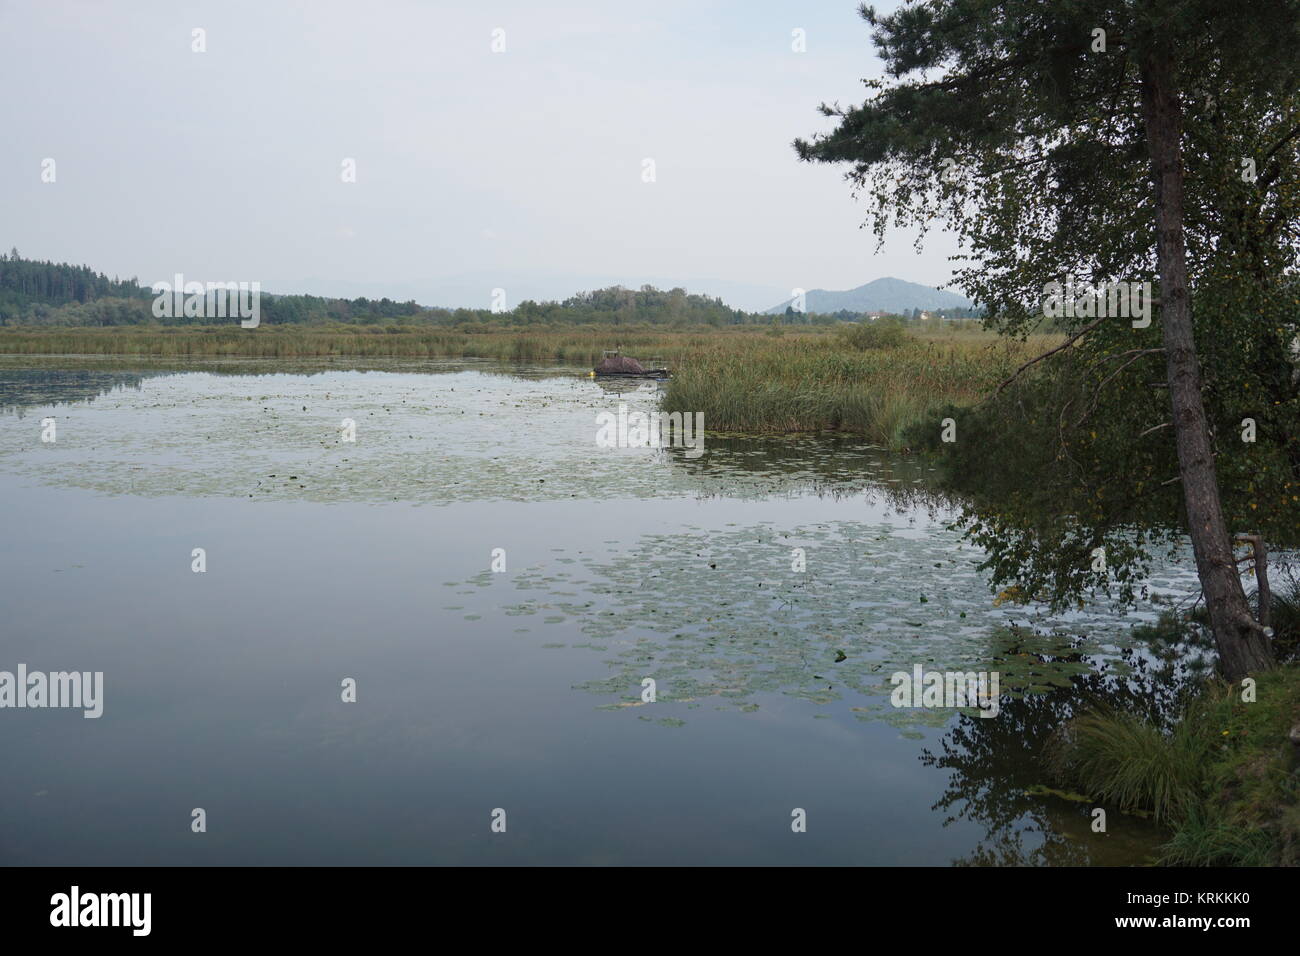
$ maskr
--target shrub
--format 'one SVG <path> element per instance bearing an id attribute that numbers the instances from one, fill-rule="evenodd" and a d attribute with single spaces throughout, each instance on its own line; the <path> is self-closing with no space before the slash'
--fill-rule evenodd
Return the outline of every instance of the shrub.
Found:
<path id="1" fill-rule="evenodd" d="M 875 322 L 865 321 L 855 323 L 837 330 L 837 334 L 844 345 L 859 350 L 882 349 L 898 349 L 907 343 L 907 334 L 901 326 L 881 320 Z"/>

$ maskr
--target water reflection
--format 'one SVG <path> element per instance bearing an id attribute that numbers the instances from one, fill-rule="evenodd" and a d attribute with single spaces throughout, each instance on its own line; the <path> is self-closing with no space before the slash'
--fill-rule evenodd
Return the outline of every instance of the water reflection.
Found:
<path id="1" fill-rule="evenodd" d="M 594 380 L 578 369 L 469 360 L 205 360 L 192 362 L 73 358 L 38 360 L 0 357 L 0 398 L 11 411 L 59 406 L 60 443 L 34 459 L 33 432 L 0 433 L 0 459 L 39 470 L 50 479 L 108 493 L 230 495 L 263 499 L 406 501 L 441 504 L 482 498 L 524 500 L 685 497 L 698 499 L 794 497 L 810 494 L 840 499 L 863 495 L 899 510 L 923 510 L 932 517 L 950 504 L 928 492 L 929 467 L 896 457 L 848 435 L 807 435 L 782 439 L 705 435 L 702 456 L 691 458 L 689 448 L 601 448 L 596 445 L 597 414 L 625 404 L 633 411 L 655 411 L 661 390 L 657 382 Z M 345 418 L 357 422 L 357 442 L 344 444 L 338 429 Z M 66 464 L 49 469 L 52 457 Z"/>
<path id="2" fill-rule="evenodd" d="M 1180 712 L 1196 685 L 1196 677 L 1184 668 L 1156 662 L 1136 650 L 1123 650 L 1124 673 L 1119 673 L 1105 663 L 1081 654 L 1066 655 L 1062 660 L 1090 665 L 1090 672 L 1075 676 L 1068 685 L 1017 700 L 1006 700 L 996 720 L 963 715 L 942 738 L 938 754 L 926 748 L 919 758 L 924 766 L 948 772 L 948 785 L 932 809 L 944 814 L 944 827 L 960 821 L 977 823 L 986 833 L 978 846 L 952 863 L 964 866 L 1039 866 L 1116 865 L 1151 860 L 1168 834 L 1147 820 L 1076 794 L 1042 792 L 1056 787 L 1043 770 L 1043 752 L 1049 738 L 1062 723 L 1089 706 L 1109 705 L 1140 713 L 1163 725 Z M 1093 808 L 1106 808 L 1107 833 L 1092 832 Z"/>
<path id="3" fill-rule="evenodd" d="M 185 372 L 244 378 L 297 375 L 309 378 L 342 371 L 453 376 L 468 371 L 502 381 L 508 392 L 510 380 L 564 382 L 588 396 L 601 395 L 644 411 L 653 408 L 663 390 L 662 382 L 588 378 L 585 371 L 565 366 L 495 362 L 475 359 L 197 359 L 193 360 L 110 357 L 52 357 L 0 356 L 0 408 L 21 417 L 27 409 L 91 402 L 124 388 L 141 392 L 146 381 Z M 867 494 L 869 502 L 883 501 L 901 513 L 920 509 L 933 519 L 957 504 L 929 486 L 935 469 L 918 459 L 892 455 L 851 435 L 826 433 L 778 437 L 759 437 L 707 434 L 704 455 L 688 459 L 687 449 L 670 447 L 650 453 L 656 462 L 670 468 L 672 487 L 702 498 L 813 494 L 838 498 Z M 374 380 L 365 387 L 384 399 Z M 456 436 L 444 434 L 444 446 Z"/>
<path id="4" fill-rule="evenodd" d="M 616 397 L 633 395 L 639 393 L 652 393 L 658 395 L 664 390 L 662 384 L 653 381 L 630 379 L 592 378 L 593 383 L 605 394 Z"/>
<path id="5" fill-rule="evenodd" d="M 51 758 L 32 735 L 22 775 L 0 786 L 17 831 L 62 841 L 90 791 L 119 790 L 122 806 L 143 806 L 177 771 L 215 787 L 204 751 L 168 747 L 172 716 L 190 714 L 187 733 L 230 739 L 230 802 L 250 776 L 264 783 L 232 861 L 298 862 L 352 832 L 344 862 L 384 860 L 382 847 L 412 845 L 384 830 L 395 803 L 417 806 L 434 785 L 469 816 L 510 786 L 538 820 L 572 819 L 572 780 L 597 781 L 607 819 L 602 830 L 585 817 L 549 855 L 606 853 L 635 862 L 637 845 L 668 846 L 701 793 L 714 793 L 737 825 L 733 844 L 712 818 L 674 850 L 732 860 L 755 840 L 749 823 L 792 805 L 780 767 L 800 767 L 798 785 L 824 804 L 842 803 L 846 820 L 862 803 L 907 823 L 810 844 L 829 862 L 896 861 L 921 846 L 927 862 L 1107 863 L 1144 859 L 1159 834 L 1144 821 L 1111 813 L 1109 836 L 1098 838 L 1082 805 L 1026 793 L 1045 783 L 1036 767 L 1041 741 L 1085 693 L 1103 697 L 1151 674 L 1152 663 L 1124 651 L 1128 621 L 1097 604 L 1052 620 L 1033 607 L 993 604 L 976 554 L 949 525 L 954 504 L 930 490 L 928 466 L 842 434 L 768 438 L 709 435 L 701 459 L 677 449 L 597 449 L 594 414 L 621 404 L 652 411 L 657 383 L 590 380 L 582 369 L 455 360 L 0 360 L 0 398 L 15 414 L 59 404 L 59 443 L 44 446 L 33 426 L 0 428 L 0 475 L 15 515 L 64 515 L 61 535 L 42 522 L 14 522 L 8 622 L 27 659 L 64 646 L 78 668 L 97 653 L 121 682 L 161 671 L 165 690 L 118 684 L 115 708 L 138 708 L 138 721 L 103 725 L 127 768 L 62 782 L 58 816 L 31 803 L 72 760 Z M 932 669 L 999 670 L 1005 695 L 996 720 L 890 708 L 888 676 L 919 661 Z M 375 793 L 350 793 L 322 743 L 365 753 Z M 320 830 L 257 825 L 267 812 L 286 814 L 305 786 L 323 806 Z M 367 708 L 340 712 L 332 688 L 363 659 L 369 667 Z M 201 544 L 222 560 L 202 581 L 190 571 L 190 547 Z M 54 612 L 44 602 L 53 573 L 79 576 Z M 783 842 L 755 851 L 762 862 L 806 862 Z M 429 831 L 426 845 L 481 859 L 451 836 Z M 84 839 L 98 846 L 120 829 L 85 820 Z M 96 754 L 105 746 L 76 723 L 67 740 Z M 232 714 L 227 684 L 260 679 Z M 490 547 L 509 551 L 508 573 L 485 571 Z M 660 681 L 654 708 L 641 707 L 642 678 Z M 300 687 L 290 712 L 275 705 L 281 687 Z M 667 807 L 669 823 L 651 840 L 645 826 Z M 341 418 L 357 421 L 357 442 L 340 441 Z M 534 757 L 546 766 L 526 781 L 515 768 Z M 287 832 L 301 833 L 302 843 L 262 849 Z M 922 736 L 943 741 L 916 760 Z M 23 852 L 48 861 L 38 839 Z M 110 633 L 86 634 L 92 618 Z M 159 834 L 145 851 L 171 845 Z"/>
<path id="6" fill-rule="evenodd" d="M 163 372 L 142 373 L 93 369 L 0 368 L 0 413 L 23 417 L 30 408 L 91 401 L 115 390 L 128 388 L 140 390 L 143 379 Z"/>
<path id="7" fill-rule="evenodd" d="M 687 477 L 708 483 L 707 496 L 725 497 L 748 488 L 758 481 L 799 493 L 806 492 L 838 498 L 865 495 L 869 504 L 886 503 L 900 513 L 921 511 L 932 520 L 955 507 L 957 501 L 933 487 L 935 468 L 919 458 L 894 454 L 854 436 L 837 433 L 820 433 L 781 437 L 756 437 L 709 434 L 706 441 L 707 454 L 693 459 L 686 456 L 685 449 L 669 447 L 662 452 L 677 470 Z"/>

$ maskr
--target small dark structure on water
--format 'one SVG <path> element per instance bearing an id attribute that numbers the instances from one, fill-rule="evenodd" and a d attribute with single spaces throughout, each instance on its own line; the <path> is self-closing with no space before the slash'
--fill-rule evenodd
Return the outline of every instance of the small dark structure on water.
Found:
<path id="1" fill-rule="evenodd" d="M 621 356 L 619 349 L 604 351 L 602 360 L 592 374 L 597 377 L 647 378 L 664 379 L 670 376 L 667 368 L 646 369 L 637 361 L 629 357 Z"/>

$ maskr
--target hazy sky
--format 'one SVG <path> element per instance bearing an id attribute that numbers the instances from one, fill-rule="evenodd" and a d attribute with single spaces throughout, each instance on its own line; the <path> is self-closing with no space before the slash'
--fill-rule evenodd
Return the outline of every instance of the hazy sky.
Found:
<path id="1" fill-rule="evenodd" d="M 910 232 L 893 234 L 880 256 L 839 169 L 798 163 L 791 140 L 830 127 L 817 103 L 862 99 L 861 79 L 880 70 L 855 0 L 708 2 L 340 2 L 132 0 L 0 0 L 0 76 L 5 104 L 0 142 L 0 244 L 34 257 L 78 262 L 150 283 L 182 271 L 188 279 L 260 281 L 272 286 L 454 299 L 486 307 L 491 287 L 545 277 L 562 287 L 591 276 L 626 282 L 728 279 L 749 308 L 774 304 L 794 287 L 844 289 L 887 275 L 933 285 L 948 280 L 953 242 L 936 233 L 917 257 Z M 194 28 L 206 30 L 206 53 L 192 52 Z M 356 183 L 341 181 L 344 159 L 356 160 Z M 806 31 L 807 52 L 791 51 L 795 28 Z M 55 183 L 40 180 L 45 158 L 55 159 Z M 505 52 L 491 52 L 495 28 L 504 29 Z M 645 158 L 654 160 L 656 182 L 642 182 Z"/>

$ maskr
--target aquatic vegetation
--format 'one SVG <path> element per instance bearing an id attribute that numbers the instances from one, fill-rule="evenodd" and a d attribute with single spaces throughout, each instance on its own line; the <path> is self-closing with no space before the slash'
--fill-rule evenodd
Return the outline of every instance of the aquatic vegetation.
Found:
<path id="1" fill-rule="evenodd" d="M 248 357 L 252 358 L 369 357 L 449 358 L 476 357 L 512 362 L 557 362 L 592 368 L 600 359 L 604 350 L 620 344 L 626 354 L 648 359 L 662 358 L 673 364 L 689 353 L 717 342 L 768 341 L 757 327 L 671 331 L 647 325 L 535 325 L 526 330 L 506 327 L 458 328 L 392 325 L 279 325 L 264 323 L 254 331 L 227 324 L 216 326 L 137 326 L 94 328 L 0 328 L 0 353 L 31 355 L 103 355 L 184 358 Z M 824 332 L 804 331 L 790 338 L 830 338 Z"/>
<path id="2" fill-rule="evenodd" d="M 569 615 L 587 637 L 610 649 L 607 674 L 575 685 L 578 689 L 627 702 L 637 701 L 643 677 L 654 676 L 661 704 L 707 701 L 729 709 L 757 708 L 766 695 L 780 695 L 818 705 L 843 705 L 860 720 L 881 720 L 903 729 L 946 725 L 956 709 L 896 709 L 890 705 L 891 675 L 920 663 L 933 670 L 996 671 L 1009 701 L 1065 689 L 1095 666 L 1086 659 L 1110 660 L 1116 674 L 1125 672 L 1116 650 L 1131 645 L 1129 632 L 1102 608 L 1055 619 L 1034 608 L 994 605 L 976 568 L 979 556 L 938 520 L 921 527 L 841 521 L 779 529 L 768 523 L 647 535 L 610 555 L 582 554 L 577 567 L 538 565 L 512 573 L 512 584 L 522 599 L 501 609 L 508 616 Z M 790 571 L 793 548 L 802 548 L 810 558 L 805 572 Z M 905 593 L 897 586 L 900 567 L 926 594 Z"/>
<path id="3" fill-rule="evenodd" d="M 1098 659 L 1084 659 L 1093 666 L 1089 672 L 1074 676 L 1069 684 L 1016 700 L 1004 699 L 997 720 L 962 714 L 953 721 L 940 738 L 922 752 L 921 763 L 943 773 L 945 788 L 934 808 L 945 814 L 944 825 L 959 823 L 978 826 L 984 833 L 976 848 L 953 861 L 955 865 L 1150 865 L 1169 834 L 1141 810 L 1124 811 L 1079 788 L 1060 784 L 1044 772 L 1044 755 L 1063 722 L 1097 703 L 1139 709 L 1157 716 L 1175 711 L 1186 690 L 1183 676 L 1154 667 L 1141 647 L 1119 651 L 1119 661 L 1131 665 L 1124 670 Z M 1100 805 L 1109 812 L 1106 833 L 1095 832 L 1093 810 Z"/>
<path id="4" fill-rule="evenodd" d="M 908 431 L 923 424 L 939 428 L 938 410 L 948 404 L 963 405 L 978 401 L 1032 354 L 1039 343 L 992 342 L 986 338 L 908 336 L 886 347 L 846 348 L 836 336 L 787 337 L 778 343 L 753 338 L 714 342 L 684 356 L 667 388 L 663 404 L 666 411 L 703 411 L 707 429 L 725 432 L 764 433 L 828 430 L 851 432 L 890 448 L 906 447 Z"/>
<path id="5" fill-rule="evenodd" d="M 265 326 L 253 331 L 232 327 L 146 327 L 0 330 L 0 353 L 138 356 L 183 359 L 230 357 L 273 358 L 479 357 L 517 363 L 558 362 L 589 370 L 614 343 L 626 354 L 670 366 L 675 373 L 664 394 L 665 411 L 702 412 L 709 431 L 769 434 L 824 430 L 846 431 L 896 449 L 906 445 L 905 434 L 947 403 L 968 404 L 979 399 L 1042 346 L 1043 335 L 1025 343 L 1007 342 L 987 334 L 951 331 L 926 334 L 863 326 L 846 327 L 838 336 L 828 328 L 792 330 L 775 338 L 755 326 L 689 331 L 665 331 L 638 326 L 541 328 L 525 331 L 469 331 L 391 326 Z"/>
<path id="6" fill-rule="evenodd" d="M 1052 714 L 1101 661 L 1123 674 L 1130 622 L 1155 619 L 1154 609 L 1123 619 L 1099 604 L 1053 618 L 1031 603 L 995 603 L 972 550 L 951 526 L 955 504 L 930 490 L 932 466 L 914 456 L 891 454 L 852 432 L 766 436 L 709 434 L 703 457 L 693 461 L 671 450 L 596 448 L 596 411 L 620 404 L 656 409 L 661 386 L 594 382 L 573 368 L 464 359 L 85 358 L 0 360 L 5 400 L 25 417 L 0 428 L 0 471 L 21 485 L 62 485 L 116 497 L 175 496 L 172 502 L 98 500 L 89 495 L 54 494 L 114 512 L 224 514 L 247 524 L 304 528 L 320 522 L 361 532 L 336 536 L 342 549 L 366 540 L 367 570 L 355 572 L 363 620 L 406 621 L 391 644 L 455 684 L 454 660 L 495 677 L 525 674 L 532 698 L 491 696 L 471 721 L 512 708 L 546 717 L 549 704 L 587 725 L 618 754 L 632 735 L 658 735 L 682 753 L 778 728 L 792 747 L 861 745 L 864 788 L 889 787 L 865 770 L 884 746 L 911 757 L 914 739 L 933 741 L 968 719 L 961 709 L 892 708 L 890 675 L 918 663 L 929 669 L 998 671 L 1003 693 L 997 720 L 973 719 L 1014 760 L 1023 737 L 1014 714 L 1050 701 Z M 1147 855 L 1148 831 L 1083 846 L 1070 800 L 1025 793 L 1042 780 L 1037 766 L 1027 779 L 1016 778 L 1008 812 L 1054 834 L 1051 848 L 1037 855 L 1032 834 L 1021 849 L 1034 861 L 1125 862 Z M 509 572 L 493 574 L 463 533 L 486 519 L 496 534 L 527 524 L 510 549 Z M 409 688 L 417 715 L 371 717 L 361 732 L 387 742 L 410 726 L 433 737 L 422 682 Z M 336 588 L 333 574 L 293 575 L 296 536 L 278 536 L 286 579 L 307 608 Z M 949 779 L 905 758 L 908 794 Z M 336 747 L 359 732 L 304 727 L 297 737 Z M 1158 593 L 1185 596 L 1187 573 L 1173 566 L 1154 581 Z M 369 644 L 377 635 L 345 624 L 325 645 Z M 41 445 L 38 425 L 47 413 L 59 420 L 59 443 Z M 659 682 L 656 702 L 643 703 L 641 680 L 650 674 Z M 356 419 L 357 442 L 340 440 L 343 417 Z M 385 563 L 386 536 L 407 560 Z M 410 569 L 428 557 L 438 569 L 432 578 Z M 41 375 L 6 375 L 26 366 L 45 368 Z M 187 575 L 189 543 L 184 541 L 178 565 Z M 1006 765 L 979 760 L 1004 780 Z M 304 627 L 304 647 L 323 638 Z M 796 571 L 795 548 L 808 559 Z"/>
<path id="7" fill-rule="evenodd" d="M 307 361 L 311 374 L 288 374 L 259 359 L 195 363 L 205 374 L 178 374 L 162 369 L 87 376 L 79 369 L 20 376 L 6 366 L 0 399 L 18 409 L 50 409 L 59 420 L 59 443 L 43 447 L 26 427 L 0 429 L 0 467 L 41 474 L 45 480 L 109 493 L 217 495 L 273 500 L 414 502 L 440 505 L 469 500 L 564 500 L 602 498 L 751 498 L 809 493 L 843 496 L 889 487 L 903 497 L 925 480 L 925 466 L 894 459 L 851 435 L 830 442 L 809 437 L 781 440 L 708 437 L 701 457 L 687 458 L 688 449 L 604 449 L 597 446 L 597 414 L 626 403 L 631 410 L 655 411 L 660 393 L 652 382 L 618 388 L 553 367 L 515 366 L 467 360 L 368 360 L 364 373 Z M 357 422 L 357 441 L 344 443 L 339 426 L 344 417 Z"/>
<path id="8" fill-rule="evenodd" d="M 1199 802 L 1200 766 L 1205 755 L 1205 741 L 1195 733 L 1187 722 L 1178 722 L 1168 733 L 1143 716 L 1107 708 L 1087 711 L 1063 725 L 1049 753 L 1049 766 L 1062 779 L 1075 781 L 1099 799 L 1114 803 L 1124 810 L 1150 810 L 1158 823 L 1184 818 Z"/>
<path id="9" fill-rule="evenodd" d="M 900 324 L 880 320 L 872 322 L 861 322 L 836 328 L 837 337 L 842 345 L 859 350 L 900 348 L 907 344 L 908 338 L 905 328 Z"/>

